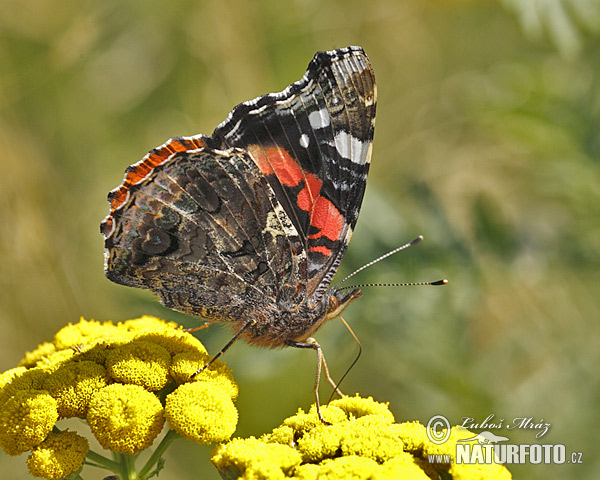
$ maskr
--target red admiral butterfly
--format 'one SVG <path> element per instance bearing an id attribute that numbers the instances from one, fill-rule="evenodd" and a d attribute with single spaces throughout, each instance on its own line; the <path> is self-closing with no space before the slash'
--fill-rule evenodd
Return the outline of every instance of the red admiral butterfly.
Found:
<path id="1" fill-rule="evenodd" d="M 176 137 L 148 153 L 141 161 L 127 168 L 123 184 L 109 193 L 110 212 L 100 227 L 105 240 L 105 270 L 108 278 L 119 284 L 152 290 L 166 307 L 213 322 L 228 322 L 247 343 L 273 348 L 287 346 L 316 349 L 321 363 L 320 346 L 309 337 L 325 322 L 335 317 L 360 294 L 360 289 L 338 290 L 329 286 L 350 241 L 364 194 L 371 155 L 376 105 L 376 88 L 372 66 L 361 47 L 351 47 L 315 54 L 303 78 L 278 93 L 267 94 L 236 106 L 210 136 Z"/>

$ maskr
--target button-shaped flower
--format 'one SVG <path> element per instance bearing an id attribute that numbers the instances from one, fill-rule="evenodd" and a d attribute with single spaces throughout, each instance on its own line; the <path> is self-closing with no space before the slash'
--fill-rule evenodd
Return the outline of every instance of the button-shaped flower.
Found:
<path id="1" fill-rule="evenodd" d="M 4 373 L 0 383 L 4 383 L 0 388 L 0 406 L 11 397 L 11 396 L 20 391 L 37 390 L 42 390 L 45 382 L 49 375 L 49 372 L 41 368 L 36 368 L 26 369 L 22 367 L 18 367 Z"/>
<path id="2" fill-rule="evenodd" d="M 174 322 L 166 322 L 155 317 L 147 316 L 141 318 L 127 321 L 119 324 L 120 328 L 126 330 L 134 335 L 136 339 L 150 341 L 163 347 L 172 355 L 183 352 L 194 351 L 202 353 L 207 353 L 204 345 L 196 338 L 192 335 L 186 332 Z"/>
<path id="3" fill-rule="evenodd" d="M 139 385 L 151 391 L 157 391 L 164 387 L 169 380 L 169 367 L 171 363 L 171 356 L 165 348 L 155 343 L 143 340 L 134 340 L 111 350 L 106 360 L 106 365 L 109 375 L 118 382 L 130 384 Z"/>
<path id="4" fill-rule="evenodd" d="M 218 388 L 214 382 L 207 382 L 199 381 L 181 385 L 166 397 L 165 416 L 172 428 L 181 435 L 198 443 L 207 444 L 219 442 L 229 439 L 236 429 L 238 417 L 238 413 L 231 399 L 230 393 L 226 390 Z"/>
<path id="5" fill-rule="evenodd" d="M 301 455 L 292 448 L 274 443 L 267 443 L 261 440 L 252 437 L 245 439 L 234 439 L 225 445 L 218 446 L 213 453 L 211 461 L 217 468 L 223 478 L 230 479 L 242 478 L 253 479 L 282 479 L 293 474 L 294 470 L 301 464 Z M 312 475 L 313 479 L 318 477 Z"/>
<path id="6" fill-rule="evenodd" d="M 103 447 L 112 451 L 132 455 L 150 446 L 162 429 L 164 422 L 163 409 L 162 405 L 157 397 L 140 386 L 136 385 L 127 385 L 115 383 L 107 386 L 97 392 L 92 399 L 88 408 L 87 419 L 93 434 Z"/>
<path id="7" fill-rule="evenodd" d="M 226 391 L 232 400 L 236 400 L 238 393 L 238 386 L 233 377 L 231 370 L 223 363 L 219 362 L 215 362 L 192 378 L 211 358 L 209 354 L 196 351 L 189 351 L 176 354 L 173 358 L 170 368 L 170 374 L 176 382 L 181 383 L 192 381 L 212 382 L 216 387 Z"/>
<path id="8" fill-rule="evenodd" d="M 106 370 L 103 366 L 91 361 L 83 361 L 79 362 L 71 362 L 61 366 L 51 375 L 47 379 L 44 384 L 44 389 L 48 391 L 57 401 L 58 405 L 58 412 L 61 417 L 84 417 L 88 407 L 89 403 L 96 392 L 107 385 L 108 376 L 107 378 Z"/>
<path id="9" fill-rule="evenodd" d="M 57 401 L 45 391 L 35 390 L 20 390 L 3 403 L 0 413 L 0 445 L 8 455 L 18 455 L 31 449 L 43 441 L 53 428 L 58 418 Z"/>
<path id="10" fill-rule="evenodd" d="M 89 450 L 89 445 L 87 440 L 74 432 L 65 431 L 58 433 L 51 433 L 43 442 L 33 449 L 27 460 L 27 465 L 30 472 L 33 476 L 44 478 L 49 480 L 60 479 L 64 478 L 80 469 Z"/>

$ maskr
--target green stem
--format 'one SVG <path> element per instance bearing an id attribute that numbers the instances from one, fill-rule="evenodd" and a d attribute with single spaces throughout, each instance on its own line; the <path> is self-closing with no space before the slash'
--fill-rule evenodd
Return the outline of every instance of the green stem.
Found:
<path id="1" fill-rule="evenodd" d="M 139 478 L 145 480 L 157 463 L 162 457 L 165 452 L 172 442 L 174 440 L 180 436 L 173 430 L 169 430 L 156 448 L 153 453 L 139 473 Z"/>
<path id="2" fill-rule="evenodd" d="M 120 474 L 121 480 L 136 480 L 140 478 L 135 470 L 135 462 L 136 456 L 134 455 L 120 454 L 118 455 L 120 462 Z"/>
<path id="3" fill-rule="evenodd" d="M 96 463 L 92 465 L 102 468 L 102 467 L 107 469 L 115 473 L 120 473 L 121 469 L 120 463 L 116 462 L 105 457 L 97 453 L 90 450 L 87 454 L 86 458 Z"/>

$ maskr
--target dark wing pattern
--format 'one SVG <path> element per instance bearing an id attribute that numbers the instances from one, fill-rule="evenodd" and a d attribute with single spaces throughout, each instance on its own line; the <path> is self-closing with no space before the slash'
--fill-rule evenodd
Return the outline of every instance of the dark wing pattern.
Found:
<path id="1" fill-rule="evenodd" d="M 305 277 L 307 260 L 298 236 L 266 180 L 245 152 L 235 149 L 225 152 L 203 148 L 174 154 L 155 168 L 140 182 L 129 187 L 126 201 L 113 211 L 103 225 L 109 220 L 113 228 L 106 236 L 106 273 L 109 279 L 124 285 L 153 290 L 166 306 L 193 315 L 200 315 L 215 321 L 241 320 L 260 304 L 281 304 L 283 308 L 292 307 L 296 290 L 293 279 Z"/>
<path id="2" fill-rule="evenodd" d="M 344 254 L 357 219 L 365 188 L 372 147 L 376 105 L 376 88 L 373 71 L 366 55 L 361 47 L 350 47 L 328 52 L 318 52 L 310 63 L 304 77 L 281 92 L 265 95 L 239 105 L 233 109 L 226 121 L 217 127 L 209 141 L 209 145 L 219 148 L 237 147 L 246 149 L 266 176 L 303 241 L 309 260 L 306 283 L 308 294 L 315 293 L 316 300 L 326 290 Z"/>

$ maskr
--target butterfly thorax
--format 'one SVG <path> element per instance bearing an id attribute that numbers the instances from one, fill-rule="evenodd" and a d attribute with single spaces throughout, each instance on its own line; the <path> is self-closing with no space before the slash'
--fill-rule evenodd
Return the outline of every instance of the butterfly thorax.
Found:
<path id="1" fill-rule="evenodd" d="M 248 344 L 272 348 L 283 347 L 290 341 L 303 342 L 313 335 L 324 323 L 338 316 L 350 302 L 360 297 L 361 293 L 359 289 L 340 291 L 332 288 L 327 291 L 317 303 L 311 306 L 307 303 L 303 303 L 291 310 L 282 310 L 280 305 L 274 305 L 270 308 L 265 308 L 251 312 L 247 312 L 245 316 L 252 317 L 247 320 L 235 319 L 233 325 L 241 328 L 246 321 L 253 319 L 257 322 L 243 337 Z"/>

